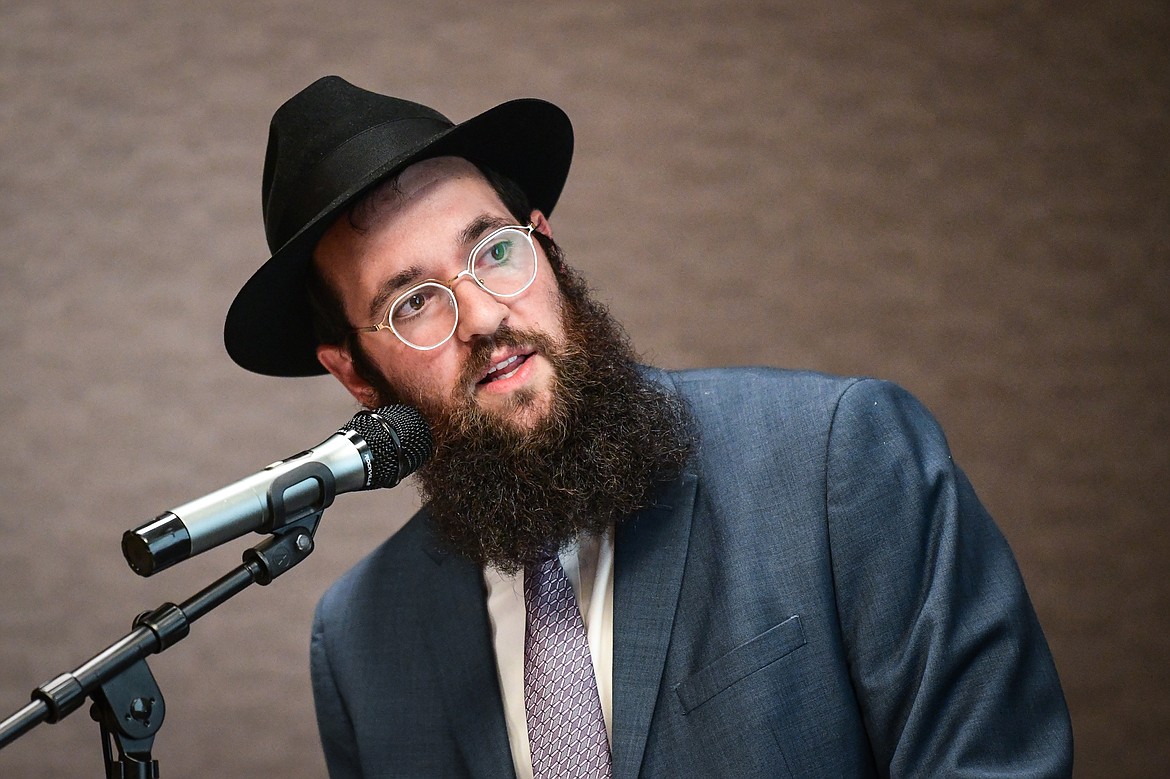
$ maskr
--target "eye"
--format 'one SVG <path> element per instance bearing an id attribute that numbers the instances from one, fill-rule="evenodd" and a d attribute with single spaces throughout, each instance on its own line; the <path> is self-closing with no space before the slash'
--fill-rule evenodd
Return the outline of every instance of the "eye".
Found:
<path id="1" fill-rule="evenodd" d="M 408 293 L 398 302 L 390 314 L 395 323 L 424 315 L 434 305 L 436 290 L 427 287 Z"/>
<path id="2" fill-rule="evenodd" d="M 489 244 L 481 254 L 476 264 L 479 269 L 486 269 L 507 265 L 513 252 L 514 242 L 507 238 L 502 238 Z"/>

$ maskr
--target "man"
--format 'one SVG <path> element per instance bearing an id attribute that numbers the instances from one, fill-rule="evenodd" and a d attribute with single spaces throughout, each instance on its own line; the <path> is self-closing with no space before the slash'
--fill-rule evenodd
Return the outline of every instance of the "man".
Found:
<path id="1" fill-rule="evenodd" d="M 433 428 L 436 453 L 418 475 L 425 509 L 327 592 L 316 615 L 312 646 L 314 692 L 322 738 L 332 776 L 1067 776 L 1071 770 L 1071 728 L 1052 660 L 1009 549 L 950 456 L 940 429 L 914 398 L 886 383 L 771 370 L 664 372 L 638 367 L 620 329 L 591 297 L 554 242 L 550 216 L 566 177 L 572 150 L 571 126 L 561 110 L 535 99 L 508 102 L 457 126 L 427 107 L 365 91 L 329 76 L 295 96 L 274 115 L 263 183 L 265 226 L 273 256 L 242 289 L 228 315 L 224 341 L 243 367 L 270 375 L 332 374 L 366 407 L 401 401 L 418 406 Z"/>

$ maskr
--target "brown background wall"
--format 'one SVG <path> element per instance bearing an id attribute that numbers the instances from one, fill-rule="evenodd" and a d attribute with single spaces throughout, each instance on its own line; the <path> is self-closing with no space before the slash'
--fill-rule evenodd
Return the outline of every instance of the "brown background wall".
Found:
<path id="1" fill-rule="evenodd" d="M 1101 2 L 808 3 L 695 0 L 688 2 L 201 2 L 0 2 L 0 717 L 22 705 L 34 685 L 77 664 L 125 632 L 136 612 L 186 596 L 236 563 L 241 544 L 146 581 L 131 574 L 118 552 L 121 531 L 325 437 L 354 407 L 329 379 L 282 381 L 251 376 L 232 366 L 219 345 L 222 316 L 237 287 L 267 255 L 259 219 L 259 178 L 269 115 L 288 96 L 325 72 L 430 104 L 459 120 L 512 96 L 539 95 L 564 105 L 576 123 L 579 155 L 553 224 L 562 243 L 627 325 L 648 360 L 668 367 L 758 363 L 891 377 L 921 396 L 945 424 L 955 451 L 1013 544 L 1056 656 L 1074 716 L 1080 776 L 1155 776 L 1170 762 L 1170 687 L 1167 397 L 1170 271 L 1170 12 L 1164 0 Z M 170 707 L 156 750 L 166 776 L 322 776 L 305 660 L 310 609 L 326 584 L 402 522 L 415 498 L 402 490 L 344 497 L 328 512 L 316 555 L 273 587 L 253 589 L 195 625 L 191 637 L 151 663 Z M 0 754 L 0 777 L 101 775 L 96 727 L 82 711 L 57 726 L 44 725 Z"/>

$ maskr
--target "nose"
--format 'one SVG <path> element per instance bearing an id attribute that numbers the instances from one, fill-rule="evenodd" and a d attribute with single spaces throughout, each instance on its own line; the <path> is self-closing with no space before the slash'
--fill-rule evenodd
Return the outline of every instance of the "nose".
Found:
<path id="1" fill-rule="evenodd" d="M 469 341 L 477 336 L 490 336 L 496 333 L 500 325 L 507 317 L 510 310 L 507 305 L 480 287 L 470 278 L 458 279 L 453 289 L 458 305 L 458 320 L 456 328 L 456 336 L 463 341 Z"/>

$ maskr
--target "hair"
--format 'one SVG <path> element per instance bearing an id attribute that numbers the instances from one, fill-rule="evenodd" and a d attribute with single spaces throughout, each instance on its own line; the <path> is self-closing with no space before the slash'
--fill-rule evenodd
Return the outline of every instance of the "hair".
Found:
<path id="1" fill-rule="evenodd" d="M 361 345 L 353 326 L 346 316 L 341 298 L 337 290 L 320 272 L 315 262 L 310 262 L 306 283 L 306 290 L 314 334 L 319 344 L 343 346 L 351 355 L 356 374 L 368 383 L 377 375 L 377 370 Z M 350 227 L 359 234 L 368 232 L 381 210 L 400 193 L 399 174 L 382 181 L 358 197 L 338 218 L 347 220 Z M 470 160 L 485 178 L 505 207 L 519 224 L 527 224 L 532 209 L 528 195 L 514 180 L 475 160 Z M 541 245 L 553 266 L 554 274 L 560 283 L 562 277 L 562 264 L 559 248 L 543 234 L 534 231 L 533 236 Z"/>

